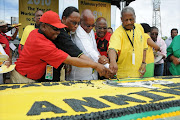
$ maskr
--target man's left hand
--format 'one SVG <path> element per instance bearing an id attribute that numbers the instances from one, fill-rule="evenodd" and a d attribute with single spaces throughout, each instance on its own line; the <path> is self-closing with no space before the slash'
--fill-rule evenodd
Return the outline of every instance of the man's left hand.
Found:
<path id="1" fill-rule="evenodd" d="M 145 75 L 146 69 L 146 64 L 144 63 L 142 63 L 140 69 L 139 67 L 140 77 L 143 77 L 144 73 Z"/>
<path id="2" fill-rule="evenodd" d="M 98 63 L 103 64 L 103 65 L 110 62 L 109 61 L 109 60 L 106 56 L 102 55 L 103 56 L 99 56 Z"/>

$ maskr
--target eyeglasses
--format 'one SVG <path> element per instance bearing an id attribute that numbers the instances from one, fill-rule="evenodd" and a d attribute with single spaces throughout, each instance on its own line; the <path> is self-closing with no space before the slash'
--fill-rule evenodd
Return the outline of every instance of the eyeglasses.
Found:
<path id="1" fill-rule="evenodd" d="M 151 35 L 156 35 L 157 37 L 158 33 L 151 33 Z"/>
<path id="2" fill-rule="evenodd" d="M 98 30 L 102 30 L 100 29 L 106 30 L 108 28 L 106 27 L 97 27 Z"/>
<path id="3" fill-rule="evenodd" d="M 86 27 L 91 28 L 89 27 L 94 27 L 96 25 L 94 24 L 92 25 L 86 25 Z"/>
<path id="4" fill-rule="evenodd" d="M 77 22 L 69 21 L 74 25 L 79 25 L 81 23 Z"/>
<path id="5" fill-rule="evenodd" d="M 55 27 L 49 24 L 45 23 L 45 24 L 49 26 L 55 31 L 60 31 L 60 28 Z"/>

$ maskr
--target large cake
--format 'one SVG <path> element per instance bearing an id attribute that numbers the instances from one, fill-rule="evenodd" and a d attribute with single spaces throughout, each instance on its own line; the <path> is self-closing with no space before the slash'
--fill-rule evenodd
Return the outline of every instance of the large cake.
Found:
<path id="1" fill-rule="evenodd" d="M 102 119 L 111 120 L 152 119 L 164 118 L 164 117 L 172 119 L 180 119 L 180 76 L 175 76 L 173 77 L 145 78 L 143 79 L 131 78 L 115 80 L 104 80 L 82 81 L 77 81 L 49 83 L 20 84 L 4 84 L 0 85 L 0 120 L 67 120 L 100 120 Z"/>

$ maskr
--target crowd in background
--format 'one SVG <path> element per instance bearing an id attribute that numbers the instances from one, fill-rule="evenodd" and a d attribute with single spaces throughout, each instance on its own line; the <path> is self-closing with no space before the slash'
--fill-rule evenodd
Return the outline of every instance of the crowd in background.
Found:
<path id="1" fill-rule="evenodd" d="M 35 25 L 27 25 L 24 30 L 21 39 L 18 49 L 19 57 L 15 63 L 16 65 L 14 70 L 10 74 L 10 83 L 22 83 L 45 82 L 57 82 L 61 80 L 87 80 L 110 79 L 133 77 L 148 77 L 168 75 L 180 75 L 180 37 L 178 34 L 178 30 L 174 28 L 171 31 L 171 36 L 165 41 L 158 36 L 159 32 L 157 27 L 153 26 L 151 28 L 148 24 L 144 23 L 139 24 L 135 23 L 136 19 L 135 10 L 131 7 L 126 7 L 121 10 L 121 18 L 122 24 L 115 31 L 110 27 L 107 26 L 107 20 L 103 17 L 98 17 L 95 22 L 95 18 L 91 10 L 85 9 L 81 14 L 77 8 L 71 6 L 66 8 L 63 12 L 61 21 L 58 14 L 52 11 L 48 11 L 44 13 L 40 10 L 35 12 Z M 4 63 L 8 68 L 12 63 L 12 52 L 9 46 L 9 40 L 14 40 L 19 30 L 18 26 L 15 27 L 16 30 L 12 37 L 8 36 L 5 34 L 8 30 L 8 23 L 0 19 L 0 43 L 6 53 L 9 57 Z M 0 74 L 2 76 L 0 84 L 6 83 L 6 74 Z"/>

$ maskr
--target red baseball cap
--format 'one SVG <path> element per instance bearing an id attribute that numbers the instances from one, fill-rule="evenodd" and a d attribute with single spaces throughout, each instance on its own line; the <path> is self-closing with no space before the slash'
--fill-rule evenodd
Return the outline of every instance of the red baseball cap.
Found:
<path id="1" fill-rule="evenodd" d="M 59 16 L 57 13 L 50 10 L 50 11 L 45 12 L 40 19 L 40 22 L 46 23 L 58 28 L 62 28 L 67 27 L 66 25 L 62 24 Z"/>

